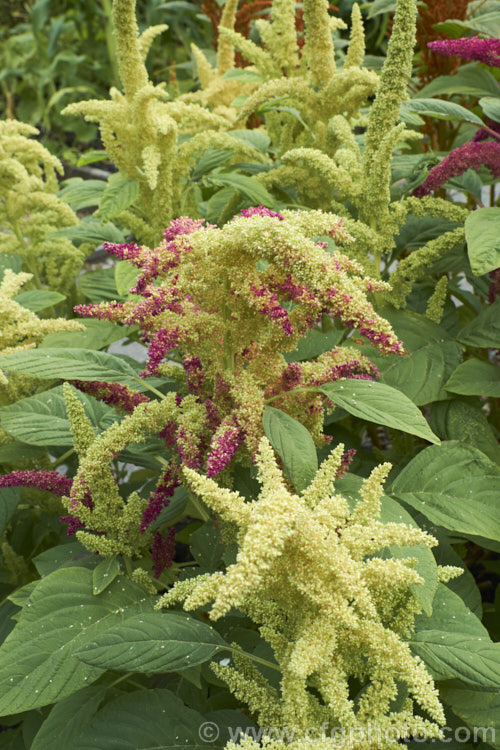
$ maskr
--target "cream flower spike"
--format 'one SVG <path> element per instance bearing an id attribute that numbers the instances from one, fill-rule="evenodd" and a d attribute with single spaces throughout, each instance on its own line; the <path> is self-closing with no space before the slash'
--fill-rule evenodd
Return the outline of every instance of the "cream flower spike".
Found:
<path id="1" fill-rule="evenodd" d="M 400 523 L 383 523 L 380 519 L 383 482 L 391 468 L 389 464 L 378 465 L 362 485 L 358 502 L 351 511 L 347 500 L 334 491 L 335 478 L 342 462 L 343 446 L 339 445 L 325 460 L 307 490 L 300 496 L 289 490 L 267 437 L 261 439 L 256 457 L 261 492 L 255 500 L 245 503 L 239 494 L 220 487 L 213 480 L 187 469 L 184 476 L 192 488 L 218 516 L 239 526 L 237 560 L 224 571 L 177 583 L 157 602 L 158 609 L 183 600 L 185 609 L 193 610 L 212 601 L 211 620 L 217 620 L 235 607 L 252 618 L 273 650 L 282 677 L 280 698 L 276 698 L 266 680 L 239 655 L 231 665 L 211 665 L 215 672 L 238 698 L 246 702 L 264 726 L 269 725 L 270 710 L 275 723 L 295 729 L 297 740 L 286 748 L 316 747 L 316 743 L 304 743 L 308 726 L 349 726 L 361 733 L 371 723 L 403 732 L 438 737 L 445 718 L 434 684 L 422 661 L 412 653 L 406 640 L 414 628 L 414 617 L 421 609 L 412 589 L 423 583 L 410 550 L 415 545 L 435 546 L 437 540 L 420 529 Z M 399 682 L 405 683 L 411 698 L 399 711 L 392 707 Z M 406 559 L 386 557 L 387 550 L 392 544 L 410 548 Z M 334 750 L 348 747 L 340 741 L 325 738 L 317 747 Z M 351 696 L 353 677 L 365 687 L 357 702 Z M 429 720 L 414 714 L 412 699 L 427 713 Z M 383 750 L 394 745 L 364 744 L 351 746 Z M 455 571 L 442 570 L 443 579 Z"/>

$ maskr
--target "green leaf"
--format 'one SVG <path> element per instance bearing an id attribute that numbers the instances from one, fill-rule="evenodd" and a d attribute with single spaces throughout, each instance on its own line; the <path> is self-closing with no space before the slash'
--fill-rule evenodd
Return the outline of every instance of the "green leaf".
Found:
<path id="1" fill-rule="evenodd" d="M 254 129 L 252 130 L 235 130 L 229 131 L 229 135 L 243 142 L 252 146 L 263 153 L 266 153 L 271 143 L 270 139 L 266 134 L 259 130 Z"/>
<path id="2" fill-rule="evenodd" d="M 115 267 L 115 280 L 117 291 L 120 296 L 127 296 L 130 292 L 130 288 L 134 286 L 137 282 L 140 272 L 138 268 L 134 266 L 128 261 L 124 260 L 117 263 Z"/>
<path id="3" fill-rule="evenodd" d="M 274 199 L 265 187 L 259 181 L 252 177 L 238 174 L 234 172 L 233 173 L 212 175 L 208 178 L 205 178 L 206 182 L 213 185 L 223 187 L 230 187 L 237 191 L 248 199 L 252 205 L 262 205 L 273 208 L 274 203 Z"/>
<path id="4" fill-rule="evenodd" d="M 37 0 L 30 10 L 30 20 L 35 33 L 39 32 L 47 22 L 50 16 L 50 0 Z"/>
<path id="5" fill-rule="evenodd" d="M 500 694 L 499 690 L 489 691 L 482 689 L 440 686 L 440 696 L 444 703 L 450 707 L 452 711 L 471 727 L 476 728 L 476 735 L 478 739 L 482 739 L 493 748 L 500 750 Z"/>
<path id="6" fill-rule="evenodd" d="M 289 362 L 294 362 L 312 359 L 322 353 L 333 349 L 342 339 L 345 331 L 332 328 L 326 331 L 315 328 L 307 332 L 306 336 L 299 340 L 295 349 L 285 354 L 285 359 Z"/>
<path id="7" fill-rule="evenodd" d="M 67 203 L 76 211 L 89 207 L 98 205 L 101 198 L 106 187 L 106 180 L 84 179 L 79 177 L 75 177 L 64 181 L 62 189 L 58 193 L 58 197 L 63 201 Z"/>
<path id="8" fill-rule="evenodd" d="M 120 671 L 148 673 L 160 673 L 176 671 L 195 666 L 208 660 L 224 645 L 224 641 L 215 629 L 207 624 L 181 613 L 172 612 L 166 613 L 152 612 L 142 614 L 129 618 L 125 622 L 106 629 L 92 640 L 88 639 L 84 646 L 76 655 L 82 661 L 95 667 Z"/>
<path id="9" fill-rule="evenodd" d="M 449 179 L 444 185 L 448 188 L 453 188 L 461 192 L 473 194 L 480 202 L 482 199 L 483 183 L 478 173 L 472 169 L 467 169 L 463 174 Z"/>
<path id="10" fill-rule="evenodd" d="M 500 208 L 492 207 L 478 209 L 470 213 L 465 222 L 465 233 L 470 263 L 473 272 L 477 277 L 500 267 Z"/>
<path id="11" fill-rule="evenodd" d="M 87 242 L 98 245 L 104 242 L 121 243 L 125 242 L 125 235 L 120 229 L 110 222 L 103 224 L 97 219 L 93 217 L 85 217 L 79 224 L 58 230 L 47 235 L 48 238 L 62 236 L 66 237 L 76 244 Z"/>
<path id="12" fill-rule="evenodd" d="M 273 407 L 267 406 L 264 411 L 263 420 L 264 431 L 271 444 L 280 456 L 283 462 L 287 475 L 298 493 L 306 489 L 316 474 L 318 467 L 316 449 L 312 438 L 308 430 L 298 421 L 282 411 Z"/>
<path id="13" fill-rule="evenodd" d="M 265 77 L 255 71 L 245 69 L 241 68 L 234 68 L 228 71 L 221 77 L 225 80 L 235 80 L 247 82 L 257 82 L 264 81 Z"/>
<path id="14" fill-rule="evenodd" d="M 0 643 L 2 643 L 15 626 L 15 622 L 14 618 L 19 611 L 19 607 L 13 602 L 6 598 L 0 606 Z"/>
<path id="15" fill-rule="evenodd" d="M 0 423 L 4 430 L 16 438 L 30 445 L 43 446 L 73 446 L 73 440 L 63 398 L 62 386 L 57 387 L 18 401 L 11 405 L 0 410 Z M 119 418 L 113 408 L 84 393 L 77 393 L 84 405 L 86 413 L 99 432 L 109 427 L 109 419 Z"/>
<path id="16" fill-rule="evenodd" d="M 16 607 L 24 607 L 28 602 L 34 590 L 40 581 L 38 580 L 34 580 L 17 589 L 9 595 L 8 600 L 9 601 L 16 605 Z"/>
<path id="17" fill-rule="evenodd" d="M 424 115 L 447 120 L 457 119 L 466 121 L 484 127 L 484 122 L 477 116 L 465 108 L 453 102 L 431 99 L 424 99 L 420 98 L 406 101 L 401 105 L 401 110 L 406 111 L 413 112 L 420 115 Z"/>
<path id="18" fill-rule="evenodd" d="M 55 379 L 93 381 L 117 382 L 128 385 L 137 389 L 136 372 L 125 360 L 115 355 L 98 351 L 74 348 L 70 349 L 50 348 L 26 350 L 2 356 L 2 369 L 8 370 L 43 379 Z"/>
<path id="19" fill-rule="evenodd" d="M 461 568 L 463 572 L 460 576 L 454 578 L 447 582 L 446 586 L 459 596 L 462 600 L 480 620 L 482 616 L 482 600 L 481 593 L 472 574 L 450 543 L 447 533 L 444 529 L 439 529 L 433 527 L 429 529 L 430 533 L 438 539 L 439 543 L 433 550 L 436 561 L 438 565 L 452 565 Z"/>
<path id="20" fill-rule="evenodd" d="M 429 446 L 412 459 L 403 469 L 390 488 L 391 493 L 423 514 L 434 524 L 459 533 L 467 538 L 471 535 L 481 536 L 488 540 L 500 541 L 500 518 L 498 512 L 498 486 L 500 479 L 500 468 L 490 461 L 482 452 L 471 446 L 454 441 L 448 441 L 439 446 Z"/>
<path id="21" fill-rule="evenodd" d="M 415 621 L 415 630 L 409 642 L 413 651 L 424 660 L 435 679 L 442 680 L 456 678 L 472 685 L 490 687 L 500 687 L 500 644 L 492 643 L 487 630 L 464 603 L 459 596 L 442 584 L 439 584 L 435 598 L 432 616 L 418 615 Z"/>
<path id="22" fill-rule="evenodd" d="M 458 94 L 467 95 L 475 97 L 500 97 L 500 93 L 498 83 L 492 74 L 484 68 L 479 68 L 475 64 L 462 66 L 453 76 L 439 76 L 432 81 L 417 93 L 415 98 L 429 98 L 445 94 Z"/>
<path id="23" fill-rule="evenodd" d="M 150 689 L 146 691 L 138 691 L 124 695 L 107 703 L 97 714 L 73 744 L 63 750 L 96 750 L 96 743 L 107 750 L 168 750 L 182 747 L 186 750 L 207 750 L 207 740 L 203 738 L 203 724 L 212 717 L 202 715 L 184 705 L 183 701 L 167 689 Z M 218 728 L 223 730 L 221 736 L 213 735 L 209 738 L 209 747 L 223 748 L 228 740 L 223 721 L 216 721 L 217 714 L 212 714 L 213 718 Z M 239 722 L 234 715 L 230 726 L 247 726 L 247 719 L 242 715 Z"/>
<path id="24" fill-rule="evenodd" d="M 476 359 L 469 359 L 458 366 L 451 376 L 446 384 L 446 389 L 454 393 L 458 393 L 462 395 L 474 395 L 500 397 L 500 368 L 495 364 Z"/>
<path id="25" fill-rule="evenodd" d="M 477 316 L 458 333 L 457 337 L 458 341 L 473 347 L 496 348 L 500 348 L 500 297 L 493 304 L 485 306 L 479 315 Z"/>
<path id="26" fill-rule="evenodd" d="M 32 290 L 21 293 L 14 298 L 16 302 L 33 312 L 37 312 L 57 304 L 65 300 L 66 299 L 65 295 L 49 290 L 41 290 Z"/>
<path id="27" fill-rule="evenodd" d="M 184 513 L 188 500 L 188 495 L 186 490 L 182 485 L 175 490 L 174 494 L 169 503 L 161 512 L 157 519 L 150 524 L 149 528 L 154 531 L 159 528 L 164 524 L 170 524 Z"/>
<path id="28" fill-rule="evenodd" d="M 373 0 L 369 5 L 369 9 L 368 18 L 373 18 L 380 14 L 391 13 L 395 11 L 396 7 L 396 0 Z"/>
<path id="29" fill-rule="evenodd" d="M 106 151 L 102 150 L 90 150 L 86 152 L 78 159 L 77 164 L 78 167 L 84 166 L 95 162 L 104 161 L 108 159 L 108 155 Z"/>
<path id="30" fill-rule="evenodd" d="M 372 347 L 367 352 L 365 344 L 360 350 L 368 356 L 377 366 L 381 374 L 380 381 L 401 391 L 417 405 L 423 405 L 447 397 L 443 387 L 449 377 L 461 360 L 461 347 L 451 339 L 445 330 L 422 315 L 407 311 L 384 310 L 380 313 L 390 322 L 398 337 L 403 341 L 407 352 L 406 356 L 392 354 L 382 355 Z"/>
<path id="31" fill-rule="evenodd" d="M 212 572 L 216 570 L 224 551 L 224 547 L 221 541 L 219 529 L 215 527 L 214 523 L 210 520 L 205 523 L 192 534 L 190 540 L 190 549 L 191 553 L 200 566 L 205 569 Z"/>
<path id="32" fill-rule="evenodd" d="M 2 487 L 0 490 L 0 534 L 3 534 L 8 524 L 16 509 L 21 497 L 21 487 Z"/>
<path id="33" fill-rule="evenodd" d="M 141 587 L 124 578 L 117 578 L 105 592 L 98 596 L 92 595 L 92 572 L 84 568 L 60 569 L 40 581 L 20 614 L 18 623 L 0 648 L 0 715 L 4 716 L 54 703 L 95 681 L 102 673 L 101 669 L 84 664 L 73 656 L 87 642 L 96 638 L 98 633 L 135 614 L 152 610 L 152 604 Z"/>
<path id="34" fill-rule="evenodd" d="M 45 449 L 41 446 L 32 446 L 17 440 L 13 440 L 0 446 L 0 463 L 13 464 L 21 462 L 27 459 L 32 459 L 42 455 L 45 453 Z"/>
<path id="35" fill-rule="evenodd" d="M 410 588 L 418 603 L 422 606 L 423 610 L 429 617 L 432 612 L 435 594 L 438 584 L 438 572 L 436 562 L 431 550 L 423 544 L 406 547 L 392 545 L 389 549 L 391 556 L 398 559 L 416 558 L 415 570 L 424 580 L 424 584 L 411 584 Z M 401 523 L 418 528 L 417 524 L 408 512 L 398 503 L 388 496 L 383 496 L 381 502 L 381 511 L 380 518 L 383 523 Z"/>
<path id="36" fill-rule="evenodd" d="M 217 223 L 229 201 L 237 194 L 237 190 L 227 187 L 219 190 L 210 197 L 206 205 L 206 220 L 213 223 Z"/>
<path id="37" fill-rule="evenodd" d="M 230 105 L 232 107 L 239 107 L 243 106 L 249 97 L 246 95 L 241 94 L 241 95 L 236 96 L 233 100 Z"/>
<path id="38" fill-rule="evenodd" d="M 500 122 L 500 97 L 484 97 L 480 99 L 479 103 L 482 108 L 485 115 L 496 122 Z"/>
<path id="39" fill-rule="evenodd" d="M 100 595 L 113 581 L 120 574 L 120 563 L 116 556 L 104 559 L 93 569 L 93 595 Z"/>
<path id="40" fill-rule="evenodd" d="M 85 272 L 78 277 L 78 286 L 81 292 L 94 304 L 104 301 L 120 301 L 121 298 L 116 287 L 115 276 L 115 268 L 101 268 L 97 270 Z"/>
<path id="41" fill-rule="evenodd" d="M 194 180 L 198 180 L 205 174 L 222 165 L 234 156 L 234 152 L 229 150 L 217 149 L 212 149 L 203 153 L 200 159 L 197 160 L 196 164 L 191 173 L 191 178 Z"/>
<path id="42" fill-rule="evenodd" d="M 487 37 L 500 37 L 500 12 L 489 12 L 468 18 L 464 21 L 459 19 L 450 19 L 444 22 L 438 23 L 433 26 L 436 31 L 447 34 L 455 38 L 463 37 L 470 34 L 471 31 L 478 32 Z"/>
<path id="43" fill-rule="evenodd" d="M 420 411 L 407 396 L 400 391 L 383 383 L 354 379 L 346 379 L 323 385 L 317 389 L 323 393 L 333 402 L 358 418 L 403 431 L 420 437 L 433 443 L 440 443 L 439 438 L 432 432 Z"/>
<path id="44" fill-rule="evenodd" d="M 33 558 L 33 562 L 40 576 L 44 578 L 56 570 L 63 568 L 78 566 L 89 567 L 94 567 L 88 563 L 99 564 L 99 558 L 95 554 L 90 552 L 78 541 L 71 541 L 50 548 L 39 554 Z"/>
<path id="45" fill-rule="evenodd" d="M 136 201 L 139 194 L 139 183 L 135 180 L 123 176 L 119 171 L 110 176 L 106 187 L 99 203 L 99 215 L 104 223 L 117 216 L 123 211 L 127 209 Z"/>
<path id="46" fill-rule="evenodd" d="M 132 327 L 119 325 L 109 321 L 96 319 L 73 319 L 85 327 L 85 331 L 62 331 L 46 335 L 43 340 L 38 346 L 38 348 L 67 348 L 100 349 L 105 348 L 114 342 L 125 338 L 136 329 Z"/>
<path id="47" fill-rule="evenodd" d="M 14 254 L 0 253 L 0 281 L 2 280 L 4 273 L 5 269 L 10 269 L 15 273 L 19 273 L 22 269 L 22 260 L 20 256 Z"/>
<path id="48" fill-rule="evenodd" d="M 457 440 L 473 446 L 479 449 L 493 461 L 500 465 L 500 446 L 486 417 L 480 406 L 479 402 L 475 405 L 463 399 L 451 399 L 433 404 L 430 423 L 433 430 L 444 440 Z"/>
<path id="49" fill-rule="evenodd" d="M 74 747 L 73 743 L 81 736 L 98 710 L 106 696 L 107 686 L 89 686 L 58 702 L 52 709 L 48 717 L 44 722 L 33 740 L 30 750 L 52 750 L 56 746 L 69 750 Z"/>
<path id="50" fill-rule="evenodd" d="M 22 734 L 17 727 L 16 729 L 10 729 L 2 731 L 0 735 L 0 750 L 27 750 L 23 738 Z"/>

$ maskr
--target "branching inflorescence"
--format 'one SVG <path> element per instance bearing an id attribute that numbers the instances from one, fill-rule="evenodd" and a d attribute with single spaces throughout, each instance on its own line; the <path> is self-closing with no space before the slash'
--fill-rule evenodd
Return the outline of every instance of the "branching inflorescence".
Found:
<path id="1" fill-rule="evenodd" d="M 38 131 L 29 125 L 14 120 L 0 121 L 0 228 L 1 242 L 0 253 L 15 254 L 21 257 L 24 271 L 30 272 L 35 286 L 47 285 L 54 289 L 66 288 L 73 282 L 86 256 L 82 248 L 76 248 L 65 236 L 53 235 L 57 231 L 77 224 L 78 220 L 71 208 L 57 197 L 58 182 L 57 175 L 63 172 L 62 163 L 44 147 L 30 136 L 36 136 Z"/>
<path id="2" fill-rule="evenodd" d="M 282 352 L 292 351 L 303 336 L 328 314 L 348 327 L 356 328 L 382 352 L 403 352 L 402 346 L 388 323 L 375 312 L 366 294 L 389 289 L 386 283 L 365 277 L 362 266 L 337 250 L 326 253 L 324 244 L 309 237 L 328 236 L 347 246 L 351 240 L 340 219 L 331 213 L 284 211 L 282 215 L 261 207 L 247 210 L 220 229 L 185 217 L 174 220 L 164 233 L 165 238 L 154 250 L 134 244 L 106 246 L 109 252 L 136 265 L 141 270 L 134 292 L 143 296 L 140 300 L 77 307 L 79 314 L 140 326 L 149 348 L 144 375 L 173 376 L 182 387 L 162 400 L 139 404 L 125 419 L 102 434 L 85 452 L 73 488 L 70 510 L 82 519 L 89 532 L 100 532 L 91 538 L 82 530 L 80 538 L 97 550 L 117 552 L 123 542 L 129 555 L 133 548 L 130 536 L 115 545 L 111 528 L 118 524 L 124 505 L 112 476 L 102 469 L 133 439 L 135 443 L 144 435 L 159 432 L 174 455 L 148 505 L 142 502 L 138 527 L 143 535 L 180 482 L 179 463 L 195 470 L 205 467 L 210 477 L 220 474 L 238 450 L 241 461 L 250 461 L 263 434 L 262 417 L 266 399 L 306 424 L 319 444 L 325 441 L 322 430 L 325 397 L 307 389 L 344 377 L 372 378 L 378 371 L 358 350 L 340 346 L 305 364 L 287 363 Z M 93 508 L 81 504 L 89 494 L 93 499 Z M 167 361 L 175 349 L 178 365 Z"/>
<path id="3" fill-rule="evenodd" d="M 228 120 L 200 105 L 179 100 L 171 103 L 162 83 L 156 87 L 149 81 L 145 63 L 146 56 L 155 37 L 167 28 L 163 25 L 151 27 L 139 37 L 135 13 L 135 0 L 114 0 L 113 14 L 116 33 L 118 61 L 123 93 L 114 88 L 110 90 L 111 101 L 91 100 L 69 105 L 63 112 L 70 114 L 82 114 L 87 120 L 99 123 L 101 137 L 107 153 L 124 176 L 138 183 L 139 195 L 134 207 L 123 212 L 116 218 L 140 240 L 153 244 L 159 241 L 164 225 L 186 208 L 196 212 L 184 190 L 186 180 L 197 158 L 208 148 L 225 148 L 233 151 L 235 159 L 265 160 L 260 151 L 226 133 L 230 124 Z M 179 145 L 178 139 L 181 134 L 188 138 Z"/>
<path id="4" fill-rule="evenodd" d="M 15 299 L 24 285 L 32 279 L 32 273 L 15 273 L 10 269 L 5 269 L 0 285 L 0 315 L 2 322 L 2 328 L 0 332 L 0 356 L 35 347 L 43 338 L 45 334 L 65 330 L 74 331 L 83 329 L 81 324 L 75 321 L 69 321 L 62 318 L 48 318 L 42 319 Z M 8 382 L 0 368 L 0 389 L 6 388 L 11 397 L 17 392 L 17 399 L 21 395 L 16 390 L 16 378 L 11 376 Z"/>
<path id="5" fill-rule="evenodd" d="M 257 460 L 261 488 L 259 496 L 248 503 L 236 492 L 221 489 L 214 481 L 186 467 L 183 474 L 194 492 L 223 520 L 238 527 L 238 555 L 224 573 L 205 574 L 177 583 L 159 600 L 158 609 L 182 601 L 186 610 L 194 610 L 211 602 L 210 619 L 217 620 L 234 608 L 241 610 L 257 624 L 262 638 L 271 645 L 282 678 L 279 692 L 266 681 L 249 659 L 235 651 L 233 665 L 212 664 L 214 671 L 249 708 L 261 726 L 293 732 L 293 741 L 286 743 L 271 733 L 264 744 L 276 750 L 286 747 L 306 747 L 384 750 L 398 746 L 398 740 L 421 734 L 436 738 L 445 719 L 437 692 L 423 662 L 412 654 L 406 640 L 413 629 L 415 614 L 421 610 L 411 588 L 424 582 L 416 571 L 410 548 L 415 545 L 433 546 L 438 542 L 428 533 L 406 524 L 380 521 L 382 486 L 391 464 L 379 465 L 362 484 L 356 505 L 334 490 L 334 482 L 342 462 L 343 446 L 339 445 L 322 465 L 309 487 L 300 496 L 291 493 L 278 467 L 270 444 L 265 438 L 260 441 Z M 382 553 L 390 544 L 408 548 L 407 558 L 388 557 Z M 400 684 L 406 685 L 408 697 L 396 709 L 395 702 Z M 307 734 L 312 728 L 323 729 L 323 738 Z M 243 740 L 243 747 L 258 748 L 254 740 Z M 332 728 L 344 729 L 336 740 Z"/>

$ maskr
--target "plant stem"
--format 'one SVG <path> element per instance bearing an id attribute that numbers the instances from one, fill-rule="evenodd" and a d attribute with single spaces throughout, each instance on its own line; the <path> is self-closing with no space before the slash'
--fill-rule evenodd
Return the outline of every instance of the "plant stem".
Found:
<path id="1" fill-rule="evenodd" d="M 223 646 L 224 650 L 227 650 L 233 653 L 239 654 L 246 657 L 255 662 L 281 673 L 280 667 L 276 664 L 265 659 L 258 657 L 239 648 L 234 646 Z"/>
<path id="2" fill-rule="evenodd" d="M 38 289 L 42 289 L 42 284 L 36 267 L 36 263 L 30 258 L 30 249 L 25 240 L 23 236 L 17 221 L 12 220 L 11 224 L 13 228 L 15 234 L 18 240 L 25 250 L 26 252 L 25 261 L 26 259 L 26 264 L 30 273 L 32 273 L 34 282 Z"/>
<path id="3" fill-rule="evenodd" d="M 72 448 L 67 451 L 60 457 L 57 459 L 53 465 L 53 469 L 54 469 L 62 464 L 68 458 L 74 453 L 76 449 Z"/>
<path id="4" fill-rule="evenodd" d="M 146 386 L 147 389 L 154 393 L 161 399 L 163 400 L 165 397 L 164 393 L 163 395 L 158 389 L 139 378 L 135 377 L 133 379 L 138 383 L 142 385 Z"/>

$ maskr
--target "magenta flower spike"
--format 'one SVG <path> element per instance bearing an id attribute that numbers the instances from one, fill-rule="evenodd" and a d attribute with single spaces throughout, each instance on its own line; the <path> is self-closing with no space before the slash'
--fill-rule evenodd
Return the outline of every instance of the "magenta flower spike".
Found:
<path id="1" fill-rule="evenodd" d="M 457 39 L 436 40 L 428 43 L 427 46 L 433 51 L 448 56 L 456 56 L 463 59 L 481 62 L 489 66 L 500 67 L 500 39 L 496 38 L 486 39 L 481 39 L 477 36 L 472 37 L 464 37 Z"/>
<path id="2" fill-rule="evenodd" d="M 412 194 L 418 197 L 422 197 L 439 188 L 454 177 L 460 176 L 470 168 L 478 169 L 483 166 L 487 167 L 495 178 L 500 178 L 500 141 L 472 141 L 454 149 L 437 165 L 430 170 L 425 182 L 414 190 Z"/>
<path id="3" fill-rule="evenodd" d="M 28 487 L 51 492 L 59 497 L 65 496 L 69 496 L 72 486 L 73 480 L 55 471 L 45 470 L 15 470 L 8 474 L 0 476 L 0 487 L 12 487 L 19 486 Z"/>

